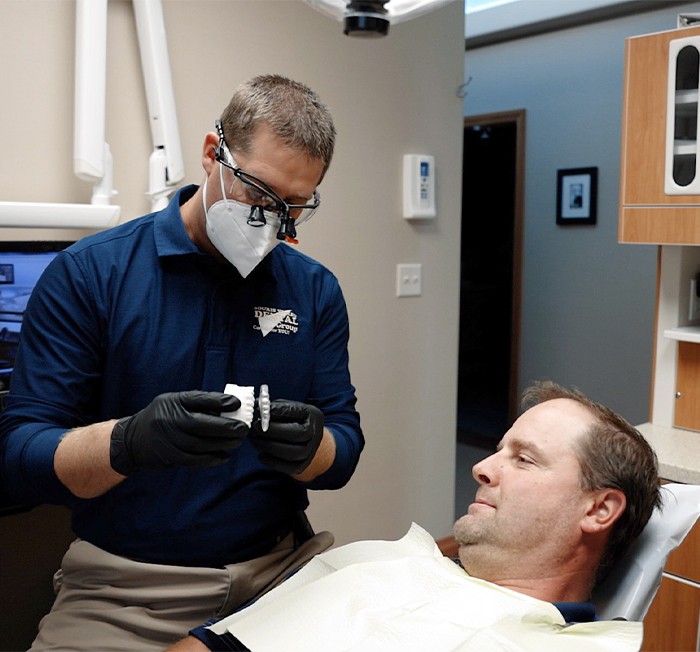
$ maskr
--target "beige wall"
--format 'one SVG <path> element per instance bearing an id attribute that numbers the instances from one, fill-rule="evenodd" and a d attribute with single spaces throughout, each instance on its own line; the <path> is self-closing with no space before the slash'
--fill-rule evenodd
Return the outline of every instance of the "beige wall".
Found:
<path id="1" fill-rule="evenodd" d="M 302 249 L 334 269 L 344 289 L 351 318 L 351 367 L 367 445 L 357 473 L 345 490 L 312 495 L 311 517 L 317 529 L 332 529 L 339 542 L 360 538 L 400 537 L 414 519 L 438 537 L 448 533 L 452 525 L 457 362 L 462 132 L 462 102 L 455 94 L 463 79 L 463 4 L 458 1 L 423 17 L 393 27 L 385 39 L 352 39 L 342 35 L 342 26 L 298 0 L 164 0 L 164 11 L 187 182 L 201 181 L 200 151 L 203 137 L 229 99 L 235 84 L 256 73 L 278 72 L 306 82 L 319 92 L 334 114 L 339 134 L 336 158 L 321 188 L 324 208 L 302 231 Z M 72 147 L 74 2 L 67 0 L 0 0 L 3 101 L 0 107 L 2 200 L 88 203 L 91 189 L 72 175 Z M 132 7 L 126 0 L 109 0 L 107 136 L 114 158 L 114 184 L 124 220 L 147 212 L 147 164 L 151 146 Z M 436 157 L 438 218 L 431 223 L 413 224 L 401 218 L 401 167 L 403 153 L 429 153 Z M 395 298 L 395 270 L 398 263 L 423 263 L 423 295 L 419 298 Z M 80 233 L 0 229 L 0 238 L 76 236 Z"/>

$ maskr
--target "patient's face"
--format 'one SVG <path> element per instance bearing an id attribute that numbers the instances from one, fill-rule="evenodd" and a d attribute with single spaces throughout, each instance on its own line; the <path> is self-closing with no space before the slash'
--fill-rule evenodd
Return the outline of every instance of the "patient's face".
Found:
<path id="1" fill-rule="evenodd" d="M 460 545 L 460 560 L 471 575 L 497 582 L 501 574 L 541 574 L 544 569 L 554 567 L 558 560 L 573 548 L 569 543 L 581 537 L 580 523 L 586 512 L 587 495 L 579 486 L 579 464 L 574 452 L 574 443 L 595 420 L 587 409 L 571 399 L 554 399 L 531 408 L 517 420 L 498 445 L 497 452 L 474 466 L 473 474 L 480 486 L 468 511 L 454 526 L 455 537 Z"/>

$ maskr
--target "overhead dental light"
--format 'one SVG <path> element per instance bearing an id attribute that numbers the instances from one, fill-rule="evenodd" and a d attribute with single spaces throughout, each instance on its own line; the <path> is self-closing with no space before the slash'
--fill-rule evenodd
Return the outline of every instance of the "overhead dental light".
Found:
<path id="1" fill-rule="evenodd" d="M 330 17 L 343 22 L 344 26 L 343 33 L 351 36 L 376 37 L 388 34 L 390 24 L 396 24 L 422 15 L 457 0 L 304 0 L 313 8 Z"/>

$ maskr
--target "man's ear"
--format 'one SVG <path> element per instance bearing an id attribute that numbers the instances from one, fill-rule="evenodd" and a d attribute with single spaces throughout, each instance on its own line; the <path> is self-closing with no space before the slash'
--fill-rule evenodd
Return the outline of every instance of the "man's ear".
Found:
<path id="1" fill-rule="evenodd" d="M 208 132 L 205 137 L 202 153 L 202 164 L 206 174 L 208 176 L 216 163 L 216 149 L 219 144 L 219 138 L 217 134 L 213 132 Z"/>
<path id="2" fill-rule="evenodd" d="M 626 498 L 623 492 L 617 489 L 607 488 L 591 492 L 590 499 L 587 505 L 587 510 L 582 522 L 582 528 L 584 532 L 591 533 L 600 532 L 611 528 L 624 512 L 626 507 Z"/>

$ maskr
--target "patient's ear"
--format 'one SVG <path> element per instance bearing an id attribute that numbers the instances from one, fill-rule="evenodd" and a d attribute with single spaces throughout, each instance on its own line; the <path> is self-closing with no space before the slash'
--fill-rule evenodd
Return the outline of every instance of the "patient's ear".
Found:
<path id="1" fill-rule="evenodd" d="M 584 532 L 593 533 L 602 531 L 611 528 L 624 512 L 626 505 L 626 498 L 623 492 L 617 489 L 607 488 L 591 492 L 589 501 L 586 513 L 582 521 L 582 528 Z"/>

